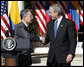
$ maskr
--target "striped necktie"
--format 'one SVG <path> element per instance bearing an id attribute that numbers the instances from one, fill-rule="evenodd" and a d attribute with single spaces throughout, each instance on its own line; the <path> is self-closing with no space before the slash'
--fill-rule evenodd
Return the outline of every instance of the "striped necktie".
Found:
<path id="1" fill-rule="evenodd" d="M 54 21 L 54 33 L 56 39 L 57 27 L 57 21 L 58 23 L 57 19 L 55 23 Z"/>

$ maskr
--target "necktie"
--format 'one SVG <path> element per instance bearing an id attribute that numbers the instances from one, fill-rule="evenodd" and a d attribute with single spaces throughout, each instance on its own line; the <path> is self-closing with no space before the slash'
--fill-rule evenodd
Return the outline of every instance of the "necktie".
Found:
<path id="1" fill-rule="evenodd" d="M 54 24 L 54 33 L 56 39 L 57 27 L 57 21 L 58 23 L 57 19 L 56 22 Z"/>
<path id="2" fill-rule="evenodd" d="M 29 33 L 29 26 L 27 28 Z"/>

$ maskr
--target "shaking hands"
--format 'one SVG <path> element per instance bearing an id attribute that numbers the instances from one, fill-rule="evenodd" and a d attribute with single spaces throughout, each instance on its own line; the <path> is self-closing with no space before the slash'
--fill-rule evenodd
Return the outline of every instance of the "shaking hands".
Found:
<path id="1" fill-rule="evenodd" d="M 42 43 L 45 43 L 45 38 L 46 37 L 42 36 Z"/>
<path id="2" fill-rule="evenodd" d="M 40 39 L 43 44 L 44 44 L 46 40 L 45 41 L 46 34 L 47 33 L 43 34 L 40 33 Z"/>
<path id="3" fill-rule="evenodd" d="M 43 43 L 45 43 L 45 37 L 43 36 L 41 36 L 40 39 L 42 42 Z"/>

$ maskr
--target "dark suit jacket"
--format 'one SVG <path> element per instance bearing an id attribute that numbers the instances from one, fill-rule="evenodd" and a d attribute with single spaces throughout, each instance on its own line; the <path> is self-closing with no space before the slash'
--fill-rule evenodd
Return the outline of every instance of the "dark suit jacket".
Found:
<path id="1" fill-rule="evenodd" d="M 48 55 L 48 62 L 54 63 L 53 62 L 53 60 L 58 62 L 59 63 L 66 63 L 66 58 L 67 54 L 73 54 L 74 57 L 75 55 L 75 50 L 77 42 L 77 32 L 76 31 L 74 22 L 72 22 L 72 21 L 65 18 L 63 18 L 61 22 L 57 31 L 56 38 L 55 40 L 54 33 L 54 25 L 53 21 L 50 21 L 47 25 L 47 33 L 46 40 L 46 44 L 50 42 L 50 47 Z"/>

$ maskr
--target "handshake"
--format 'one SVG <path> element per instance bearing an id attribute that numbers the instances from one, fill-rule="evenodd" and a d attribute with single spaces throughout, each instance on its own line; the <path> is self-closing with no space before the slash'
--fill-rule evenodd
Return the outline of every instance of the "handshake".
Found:
<path id="1" fill-rule="evenodd" d="M 41 36 L 40 39 L 42 42 L 43 43 L 45 43 L 45 36 Z"/>

